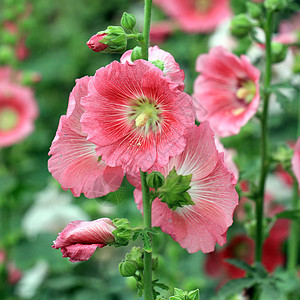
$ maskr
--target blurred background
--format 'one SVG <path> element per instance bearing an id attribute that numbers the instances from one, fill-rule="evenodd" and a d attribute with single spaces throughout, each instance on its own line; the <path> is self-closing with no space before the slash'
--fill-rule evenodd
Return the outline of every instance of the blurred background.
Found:
<path id="1" fill-rule="evenodd" d="M 47 168 L 48 152 L 56 132 L 60 116 L 66 113 L 68 98 L 77 78 L 94 74 L 97 69 L 119 59 L 121 55 L 101 54 L 91 51 L 85 44 L 91 36 L 110 25 L 119 25 L 123 11 L 136 14 L 138 28 L 142 31 L 143 17 L 143 1 L 123 0 L 74 1 L 0 0 L 0 90 L 5 80 L 4 69 L 9 67 L 15 85 L 25 86 L 33 91 L 39 114 L 34 118 L 34 129 L 15 143 L 0 146 L 0 293 L 0 299 L 34 299 L 39 300 L 54 299 L 58 300 L 69 299 L 110 299 L 114 300 L 138 299 L 134 280 L 120 277 L 117 266 L 132 246 L 123 248 L 106 247 L 97 251 L 89 261 L 81 263 L 70 263 L 60 252 L 51 248 L 52 241 L 56 239 L 58 233 L 72 220 L 90 220 L 102 217 L 127 217 L 134 227 L 142 224 L 142 217 L 134 202 L 133 189 L 125 178 L 120 190 L 98 199 L 74 198 L 71 192 L 62 190 L 60 186 L 52 177 Z M 200 289 L 201 299 L 214 299 L 218 287 L 230 279 L 242 277 L 244 273 L 225 263 L 223 259 L 233 257 L 244 259 L 249 263 L 253 262 L 254 243 L 251 237 L 253 210 L 252 202 L 244 197 L 236 212 L 234 225 L 229 229 L 227 246 L 217 248 L 216 252 L 208 255 L 201 253 L 189 254 L 164 233 L 154 238 L 154 248 L 159 258 L 159 269 L 156 275 L 173 290 L 174 284 L 183 290 Z M 195 62 L 199 54 L 206 52 L 213 46 L 222 45 L 238 54 L 248 54 L 255 65 L 263 67 L 263 49 L 251 43 L 250 38 L 236 39 L 229 32 L 229 16 L 208 30 L 187 30 L 160 5 L 153 7 L 153 26 L 151 30 L 151 42 L 172 54 L 185 73 L 186 92 L 192 94 L 194 81 L 198 74 L 195 70 Z M 270 109 L 271 147 L 294 143 L 296 139 L 297 117 L 297 102 L 299 98 L 299 81 L 296 73 L 300 71 L 299 49 L 288 50 L 287 58 L 274 69 L 274 83 L 290 83 L 291 87 L 280 90 L 272 100 Z M 239 190 L 247 190 L 249 180 L 258 178 L 260 129 L 258 120 L 253 118 L 242 130 L 239 135 L 221 140 L 226 148 L 232 149 L 235 163 L 240 171 L 240 181 Z M 292 194 L 291 179 L 282 169 L 277 169 L 268 177 L 267 188 L 266 213 L 271 217 L 274 211 L 289 206 Z M 264 264 L 269 271 L 283 272 L 281 268 L 285 265 L 286 241 L 288 234 L 288 221 L 283 220 L 270 234 L 264 245 Z M 279 14 L 276 20 L 276 33 L 280 34 L 280 23 L 300 19 L 292 9 Z M 234 0 L 229 3 L 231 15 L 247 11 L 245 0 Z M 297 281 L 291 281 L 289 289 L 297 290 Z M 128 50 L 137 45 L 134 41 L 129 41 Z M 2 136 L 0 124 L 0 142 Z"/>

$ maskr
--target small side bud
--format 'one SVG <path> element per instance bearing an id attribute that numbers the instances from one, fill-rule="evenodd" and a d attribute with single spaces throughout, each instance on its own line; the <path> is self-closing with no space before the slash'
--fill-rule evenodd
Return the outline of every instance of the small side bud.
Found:
<path id="1" fill-rule="evenodd" d="M 149 174 L 148 174 L 146 179 L 147 183 L 147 185 L 151 188 L 157 189 L 164 185 L 165 181 L 165 179 L 163 175 L 159 172 L 158 171 L 154 171 Z"/>
<path id="2" fill-rule="evenodd" d="M 129 277 L 135 275 L 135 274 L 138 269 L 138 265 L 135 261 L 125 260 L 125 261 L 123 260 L 119 265 L 119 271 L 121 275 L 121 276 L 125 277 Z"/>
<path id="3" fill-rule="evenodd" d="M 272 54 L 272 63 L 278 63 L 283 61 L 286 57 L 287 52 L 288 48 L 287 46 L 278 42 L 272 42 L 271 46 Z"/>
<path id="4" fill-rule="evenodd" d="M 127 253 L 125 259 L 126 260 L 132 261 L 136 262 L 138 266 L 138 270 L 143 270 L 144 266 L 143 257 L 143 250 L 139 247 L 135 247 L 135 246 L 131 249 L 130 253 Z"/>
<path id="5" fill-rule="evenodd" d="M 199 300 L 200 298 L 199 290 L 197 289 L 189 292 L 181 290 L 182 289 L 174 288 L 174 296 L 172 296 L 168 299 L 173 300 Z"/>
<path id="6" fill-rule="evenodd" d="M 260 4 L 258 3 L 248 2 L 246 3 L 247 7 L 247 10 L 252 19 L 258 19 L 262 14 L 262 9 Z"/>
<path id="7" fill-rule="evenodd" d="M 135 28 L 136 23 L 136 19 L 134 15 L 132 14 L 131 14 L 124 12 L 121 19 L 121 23 L 122 27 L 124 27 L 126 29 L 133 30 L 134 26 Z"/>
<path id="8" fill-rule="evenodd" d="M 141 47 L 137 46 L 132 50 L 131 57 L 131 61 L 136 61 L 134 60 L 142 59 L 142 51 Z"/>
<path id="9" fill-rule="evenodd" d="M 14 64 L 16 60 L 15 55 L 14 49 L 11 47 L 7 45 L 4 45 L 0 47 L 0 63 L 3 64 Z"/>
<path id="10" fill-rule="evenodd" d="M 252 24 L 250 20 L 247 15 L 243 14 L 239 14 L 234 17 L 231 22 L 231 33 L 236 36 L 239 37 L 245 37 L 250 32 L 252 28 Z"/>
<path id="11" fill-rule="evenodd" d="M 158 267 L 158 257 L 154 258 L 152 260 L 152 271 L 157 271 Z"/>
<path id="12" fill-rule="evenodd" d="M 264 3 L 265 8 L 271 11 L 275 11 L 282 10 L 288 6 L 288 0 L 265 0 Z"/>

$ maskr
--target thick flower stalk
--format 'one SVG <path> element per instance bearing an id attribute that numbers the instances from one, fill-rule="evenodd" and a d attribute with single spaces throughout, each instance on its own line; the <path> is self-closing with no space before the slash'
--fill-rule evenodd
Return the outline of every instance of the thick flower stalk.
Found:
<path id="1" fill-rule="evenodd" d="M 112 232 L 117 228 L 110 219 L 106 218 L 96 220 L 92 221 L 74 221 L 68 224 L 66 228 L 61 232 L 57 238 L 53 243 L 52 248 L 57 249 L 61 248 L 61 252 L 63 253 L 63 257 L 69 257 L 70 262 L 84 261 L 89 259 L 95 251 L 97 247 L 101 248 L 105 246 L 114 242 L 115 238 Z"/>
<path id="2" fill-rule="evenodd" d="M 48 155 L 52 155 L 48 163 L 49 170 L 53 176 L 61 185 L 64 190 L 70 189 L 75 197 L 79 197 L 81 193 L 90 198 L 102 197 L 110 192 L 116 191 L 120 186 L 122 182 L 124 173 L 121 167 L 117 167 L 113 168 L 108 166 L 100 159 L 95 150 L 96 146 L 87 140 L 87 136 L 82 130 L 80 120 L 83 113 L 83 108 L 80 101 L 88 92 L 88 84 L 91 78 L 87 76 L 77 80 L 74 88 L 70 95 L 67 114 L 61 117 L 58 129 Z"/>
<path id="3" fill-rule="evenodd" d="M 238 134 L 240 130 L 249 120 L 257 112 L 260 100 L 259 87 L 259 79 L 260 73 L 258 69 L 251 65 L 251 64 L 246 56 L 238 57 L 221 47 L 216 47 L 210 50 L 209 54 L 204 54 L 199 56 L 196 63 L 196 70 L 201 73 L 197 78 L 194 84 L 194 91 L 193 96 L 198 120 L 203 121 L 208 120 L 212 129 L 218 136 L 223 137 Z"/>

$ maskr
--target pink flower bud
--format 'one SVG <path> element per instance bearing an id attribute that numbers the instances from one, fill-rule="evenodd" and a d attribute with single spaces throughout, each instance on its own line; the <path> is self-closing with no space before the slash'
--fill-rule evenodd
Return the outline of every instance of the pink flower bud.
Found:
<path id="1" fill-rule="evenodd" d="M 87 44 L 89 48 L 95 52 L 99 52 L 104 50 L 109 47 L 107 46 L 109 45 L 104 44 L 100 42 L 107 34 L 108 33 L 104 33 L 100 34 L 96 34 L 92 36 L 86 44 Z"/>
<path id="2" fill-rule="evenodd" d="M 116 228 L 111 220 L 107 218 L 102 218 L 92 221 L 74 221 L 68 224 L 65 229 L 61 232 L 57 238 L 53 243 L 52 248 L 57 249 L 61 248 L 61 252 L 63 253 L 63 257 L 69 257 L 71 262 L 84 261 L 89 259 L 96 249 L 98 247 L 102 248 L 108 244 L 114 242 L 115 238 L 112 233 Z"/>

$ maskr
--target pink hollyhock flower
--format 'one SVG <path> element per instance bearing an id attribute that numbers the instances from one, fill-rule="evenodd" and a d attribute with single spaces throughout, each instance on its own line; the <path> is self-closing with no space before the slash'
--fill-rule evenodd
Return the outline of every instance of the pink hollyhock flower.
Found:
<path id="1" fill-rule="evenodd" d="M 298 139 L 295 146 L 294 150 L 294 154 L 292 158 L 292 170 L 294 174 L 295 175 L 299 185 L 300 185 L 300 138 L 298 138 Z"/>
<path id="2" fill-rule="evenodd" d="M 216 26 L 231 15 L 230 5 L 229 0 L 184 0 L 186 1 L 178 0 L 154 0 L 154 3 L 161 7 L 165 13 L 176 20 L 179 24 L 182 29 L 187 32 L 209 32 L 215 29 Z"/>
<path id="3" fill-rule="evenodd" d="M 226 149 L 220 141 L 219 139 L 215 138 L 215 142 L 217 150 L 221 153 L 224 153 L 224 160 L 225 164 L 229 170 L 233 173 L 234 177 L 234 181 L 233 184 L 236 184 L 238 180 L 239 176 L 239 171 L 233 160 L 234 152 L 234 150 L 230 149 Z"/>
<path id="4" fill-rule="evenodd" d="M 152 43 L 156 44 L 160 44 L 164 42 L 173 32 L 175 28 L 173 22 L 167 21 L 161 21 L 159 22 L 153 23 L 151 24 L 150 33 L 150 39 Z"/>
<path id="5" fill-rule="evenodd" d="M 260 73 L 258 69 L 251 65 L 251 64 L 246 56 L 238 57 L 221 47 L 217 47 L 210 50 L 209 54 L 200 55 L 197 60 L 196 65 L 196 70 L 202 73 L 197 78 L 194 84 L 194 103 L 196 108 L 197 118 L 200 121 L 208 120 L 214 132 L 219 136 L 223 137 L 238 134 L 240 130 L 256 112 L 258 108 L 260 99 L 259 88 L 259 79 Z M 203 106 L 206 110 L 206 114 L 203 114 Z"/>
<path id="6" fill-rule="evenodd" d="M 164 65 L 163 71 L 164 75 L 170 78 L 170 79 L 178 84 L 178 89 L 182 91 L 184 91 L 184 85 L 183 80 L 184 82 L 185 75 L 183 70 L 181 70 L 179 65 L 171 54 L 161 49 L 157 46 L 154 46 L 149 48 L 149 53 L 148 57 L 150 62 L 161 61 L 165 64 Z M 120 58 L 121 63 L 125 63 L 127 61 L 131 63 L 132 63 L 131 58 L 131 56 L 132 50 L 128 50 L 122 55 L 121 60 Z"/>
<path id="7" fill-rule="evenodd" d="M 119 63 L 115 61 L 107 66 L 96 71 L 95 76 L 89 81 L 89 94 L 81 100 L 84 110 L 81 120 L 83 130 L 88 136 L 88 140 L 95 144 L 97 155 L 102 157 L 106 164 L 113 167 L 122 165 L 125 171 L 137 172 L 141 168 L 144 172 L 154 165 L 161 167 L 167 164 L 170 157 L 180 154 L 184 149 L 186 142 L 184 135 L 184 130 L 193 124 L 195 115 L 192 99 L 189 95 L 178 90 L 178 84 L 165 77 L 163 72 L 148 61 L 137 60 L 132 63 Z"/>
<path id="8" fill-rule="evenodd" d="M 97 155 L 95 151 L 96 146 L 87 140 L 87 135 L 82 130 L 80 121 L 83 111 L 80 101 L 83 97 L 87 95 L 87 88 L 91 77 L 86 77 L 76 80 L 76 84 L 71 93 L 69 99 L 69 104 L 66 116 L 61 117 L 58 129 L 48 155 L 52 155 L 48 163 L 49 170 L 53 176 L 61 185 L 64 190 L 70 189 L 76 198 L 83 192 L 87 198 L 94 198 L 103 196 L 110 192 L 116 191 L 120 186 L 122 182 L 124 174 L 121 167 L 117 167 L 113 168 L 106 165 Z"/>
<path id="9" fill-rule="evenodd" d="M 92 36 L 86 44 L 87 44 L 89 48 L 95 52 L 99 52 L 104 50 L 109 47 L 107 46 L 109 45 L 104 44 L 100 42 L 107 34 L 108 33 L 104 33 L 100 34 L 96 34 Z"/>
<path id="10" fill-rule="evenodd" d="M 31 89 L 27 87 L 22 86 L 11 81 L 12 70 L 8 68 L 0 68 L 0 147 L 6 147 L 21 141 L 31 133 L 34 128 L 33 123 L 38 114 L 38 109 Z"/>
<path id="11" fill-rule="evenodd" d="M 21 278 L 22 276 L 22 272 L 17 268 L 13 262 L 7 262 L 6 259 L 6 253 L 2 250 L 0 248 L 0 265 L 3 264 L 5 264 L 5 268 L 7 269 L 7 278 L 9 283 L 13 285 L 17 283 Z"/>
<path id="12" fill-rule="evenodd" d="M 152 218 L 153 226 L 157 226 L 169 235 L 191 254 L 200 250 L 205 253 L 213 251 L 216 243 L 222 245 L 226 243 L 226 233 L 228 228 L 232 223 L 232 218 L 233 212 L 238 202 L 238 196 L 234 188 L 233 182 L 233 175 L 225 166 L 222 154 L 217 151 L 212 131 L 209 127 L 208 122 L 204 122 L 198 127 L 195 125 L 187 130 L 187 145 L 184 151 L 179 155 L 171 159 L 168 165 L 163 168 L 156 170 L 167 176 L 174 167 L 178 175 L 192 175 L 190 184 L 191 188 L 187 191 L 195 205 L 185 205 L 174 210 L 170 209 L 166 203 L 162 202 L 157 198 L 153 201 L 152 208 Z M 140 210 L 142 210 L 142 194 L 140 185 L 137 178 L 132 179 L 128 177 L 131 183 L 137 187 L 134 192 L 135 200 Z"/>
<path id="13" fill-rule="evenodd" d="M 61 248 L 61 252 L 63 253 L 63 257 L 69 257 L 70 262 L 84 261 L 89 259 L 95 251 L 97 247 L 101 248 L 115 241 L 115 237 L 112 233 L 116 228 L 113 224 L 111 220 L 107 218 L 102 218 L 92 221 L 74 221 L 68 224 L 64 230 L 60 233 L 57 238 L 53 243 L 52 248 L 57 249 Z"/>

